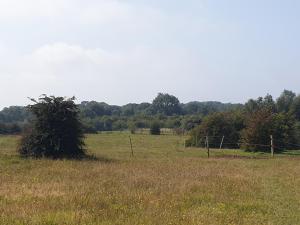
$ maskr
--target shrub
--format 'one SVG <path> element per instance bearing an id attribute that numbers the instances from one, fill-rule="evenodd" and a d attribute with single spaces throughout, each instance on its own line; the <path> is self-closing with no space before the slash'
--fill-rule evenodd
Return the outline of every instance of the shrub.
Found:
<path id="1" fill-rule="evenodd" d="M 270 135 L 273 135 L 274 140 L 275 150 L 280 151 L 287 149 L 294 149 L 298 147 L 290 143 L 296 143 L 296 136 L 295 129 L 296 129 L 294 117 L 287 113 L 273 113 L 268 109 L 262 109 L 250 115 L 249 116 L 246 123 L 246 127 L 242 133 L 242 145 L 246 150 L 257 151 L 270 151 Z"/>
<path id="2" fill-rule="evenodd" d="M 160 126 L 159 122 L 156 121 L 152 123 L 150 127 L 150 134 L 153 135 L 160 135 L 161 133 Z"/>
<path id="3" fill-rule="evenodd" d="M 22 129 L 20 125 L 16 123 L 0 123 L 0 134 L 4 135 L 11 134 L 20 134 Z"/>
<path id="4" fill-rule="evenodd" d="M 189 140 L 187 142 L 187 146 L 198 146 L 205 147 L 205 142 L 206 136 L 209 136 L 209 143 L 212 148 L 219 148 L 223 136 L 225 136 L 225 141 L 222 147 L 233 148 L 238 148 L 238 142 L 240 138 L 239 132 L 243 127 L 243 121 L 244 123 L 243 117 L 240 113 L 236 112 L 236 113 L 231 112 L 229 113 L 215 113 L 205 117 L 200 125 L 195 128 L 191 131 L 191 135 Z"/>
<path id="5" fill-rule="evenodd" d="M 68 99 L 61 97 L 55 97 L 53 96 L 49 97 L 44 95 L 37 100 L 31 99 L 35 104 L 28 106 L 29 111 L 35 116 L 31 124 L 31 128 L 23 135 L 19 149 L 19 153 L 23 156 L 36 157 L 63 158 L 73 158 L 82 157 L 85 152 L 83 138 L 84 140 L 82 125 L 79 119 L 79 112 L 73 98 Z"/>
<path id="6" fill-rule="evenodd" d="M 135 134 L 136 132 L 136 128 L 137 130 L 135 123 L 131 122 L 128 124 L 128 128 L 131 134 Z"/>

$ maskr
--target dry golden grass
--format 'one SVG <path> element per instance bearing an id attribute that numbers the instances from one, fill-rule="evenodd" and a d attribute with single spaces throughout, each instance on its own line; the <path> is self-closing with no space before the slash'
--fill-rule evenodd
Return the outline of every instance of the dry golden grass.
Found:
<path id="1" fill-rule="evenodd" d="M 205 158 L 205 152 L 198 149 L 186 149 L 182 148 L 183 138 L 175 136 L 161 136 L 133 135 L 135 157 L 130 158 L 130 147 L 127 134 L 121 133 L 108 134 L 92 135 L 88 137 L 87 141 L 90 153 L 97 156 L 99 160 L 85 160 L 81 161 L 71 160 L 44 160 L 22 159 L 17 156 L 15 152 L 17 137 L 0 137 L 0 224 L 70 224 L 74 225 L 89 224 L 138 224 L 206 224 L 247 224 L 251 225 L 260 224 L 300 224 L 300 157 L 284 155 L 271 159 L 266 155 L 254 155 L 258 158 L 249 158 L 252 154 L 229 150 L 225 152 L 213 151 L 211 159 Z M 220 157 L 228 154 L 246 157 L 236 158 Z"/>

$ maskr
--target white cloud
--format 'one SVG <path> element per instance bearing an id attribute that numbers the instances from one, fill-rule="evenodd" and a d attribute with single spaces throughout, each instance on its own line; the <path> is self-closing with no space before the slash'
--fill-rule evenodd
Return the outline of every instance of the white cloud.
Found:
<path id="1" fill-rule="evenodd" d="M 256 28 L 248 30 L 242 20 L 232 20 L 227 17 L 236 11 L 240 16 L 244 12 L 230 4 L 221 5 L 204 1 L 173 1 L 117 0 L 0 0 L 0 95 L 9 97 L 1 99 L 0 107 L 15 104 L 23 104 L 27 96 L 35 97 L 43 93 L 68 96 L 75 95 L 82 100 L 96 100 L 119 104 L 135 101 L 148 101 L 159 92 L 169 92 L 182 97 L 184 101 L 199 99 L 240 101 L 245 91 L 257 95 L 257 78 L 264 77 L 260 91 L 264 94 L 264 82 L 271 80 L 274 86 L 283 86 L 283 81 L 278 78 L 284 74 L 292 74 L 284 82 L 292 82 L 279 89 L 295 87 L 299 67 L 296 62 L 298 52 L 296 39 L 291 38 L 290 47 L 285 46 L 284 38 L 276 43 L 283 43 L 281 48 L 287 48 L 285 54 L 279 54 L 275 50 L 279 48 L 272 40 L 267 46 L 261 45 L 261 32 L 256 32 L 257 23 L 251 25 Z M 288 32 L 270 32 L 266 29 L 268 36 L 277 37 Z M 264 27 L 273 28 L 263 21 Z M 275 80 L 273 74 L 278 74 Z M 249 88 L 243 88 L 246 83 Z M 236 88 L 227 88 L 233 85 Z"/>
<path id="2" fill-rule="evenodd" d="M 81 23 L 86 24 L 95 24 L 95 23 L 99 24 L 115 22 L 128 22 L 129 18 L 133 17 L 132 16 L 131 14 L 133 10 L 133 8 L 131 5 L 119 2 L 113 0 L 111 1 L 100 1 L 94 4 L 91 4 L 84 7 L 78 14 L 78 18 Z"/>
<path id="3" fill-rule="evenodd" d="M 27 1 L 19 0 L 0 0 L 0 22 L 5 23 L 16 22 L 23 23 L 42 20 L 46 20 L 55 23 L 70 23 L 70 22 L 83 25 L 92 24 L 98 24 L 125 23 L 135 23 L 145 22 L 144 19 L 154 20 L 158 18 L 160 13 L 158 9 L 147 7 L 143 7 L 143 5 L 134 5 L 124 1 L 112 0 L 91 0 L 87 1 L 77 0 L 25 0 Z"/>
<path id="4" fill-rule="evenodd" d="M 16 21 L 29 20 L 33 18 L 42 17 L 49 17 L 57 15 L 61 12 L 62 9 L 66 7 L 65 0 L 61 1 L 57 0 L 28 0 L 24 1 L 16 0 L 0 0 L 0 21 L 5 22 Z"/>
<path id="5" fill-rule="evenodd" d="M 181 88 L 176 85 L 179 82 L 184 86 L 187 81 L 188 76 L 192 76 L 197 65 L 196 59 L 183 49 L 165 49 L 155 50 L 150 48 L 142 47 L 137 48 L 124 52 L 110 52 L 99 49 L 89 49 L 64 43 L 55 43 L 43 46 L 33 51 L 32 53 L 22 57 L 13 64 L 10 65 L 6 71 L 0 71 L 2 77 L 6 74 L 4 81 L 0 90 L 0 95 L 9 94 L 16 97 L 16 102 L 23 102 L 26 96 L 37 96 L 43 93 L 67 96 L 75 95 L 80 97 L 80 100 L 89 99 L 95 99 L 101 101 L 106 100 L 113 103 L 122 104 L 131 101 L 143 101 L 150 100 L 158 91 L 173 91 Z M 17 96 L 13 94 L 16 90 L 20 90 Z M 182 77 L 181 81 L 177 80 Z"/>

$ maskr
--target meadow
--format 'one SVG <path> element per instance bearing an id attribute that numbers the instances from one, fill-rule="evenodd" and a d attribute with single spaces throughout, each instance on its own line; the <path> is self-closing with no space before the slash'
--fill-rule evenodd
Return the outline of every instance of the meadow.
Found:
<path id="1" fill-rule="evenodd" d="M 289 151 L 271 158 L 269 154 L 259 153 L 249 153 L 238 150 L 211 150 L 211 158 L 207 158 L 206 150 L 197 148 L 184 148 L 184 141 L 185 137 L 172 135 L 151 136 L 139 134 L 131 135 L 134 155 L 132 157 L 128 133 L 119 132 L 88 135 L 86 140 L 88 153 L 94 156 L 89 159 L 81 160 L 71 160 L 21 159 L 16 152 L 19 136 L 0 136 L 0 224 L 29 225 L 59 225 L 118 224 L 123 225 L 172 224 L 177 225 L 181 224 L 204 225 L 216 224 L 265 225 L 296 225 L 300 223 L 300 151 Z"/>

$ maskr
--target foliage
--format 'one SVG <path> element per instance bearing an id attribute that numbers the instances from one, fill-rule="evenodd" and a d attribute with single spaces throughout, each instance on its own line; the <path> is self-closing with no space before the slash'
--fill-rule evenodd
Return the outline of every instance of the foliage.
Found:
<path id="1" fill-rule="evenodd" d="M 296 96 L 298 97 L 295 97 L 293 102 L 290 107 L 290 113 L 295 116 L 295 117 L 299 122 L 300 120 L 300 95 Z"/>
<path id="2" fill-rule="evenodd" d="M 298 148 L 295 146 L 291 146 L 290 143 L 295 143 L 295 122 L 294 118 L 290 114 L 284 113 L 278 113 L 274 114 L 271 110 L 265 108 L 255 112 L 247 117 L 246 123 L 246 127 L 242 133 L 242 144 L 245 149 L 255 151 L 270 151 L 270 136 L 273 135 L 274 143 L 276 150 L 293 149 Z"/>
<path id="3" fill-rule="evenodd" d="M 150 134 L 153 135 L 160 135 L 161 133 L 160 127 L 160 123 L 158 121 L 154 121 L 154 123 L 153 121 L 150 127 Z"/>
<path id="4" fill-rule="evenodd" d="M 12 134 L 20 134 L 21 132 L 21 128 L 19 124 L 15 123 L 0 123 L 0 133 L 1 135 Z"/>
<path id="5" fill-rule="evenodd" d="M 193 115 L 189 116 L 185 116 L 182 121 L 182 128 L 188 131 L 192 130 L 193 129 L 197 126 L 201 124 L 202 120 L 202 116 L 196 115 Z"/>
<path id="6" fill-rule="evenodd" d="M 276 104 L 274 101 L 272 96 L 268 94 L 264 98 L 260 97 L 256 100 L 250 99 L 245 105 L 245 112 L 250 114 L 260 110 L 262 109 L 266 109 L 270 111 L 275 113 L 277 109 L 276 108 Z"/>
<path id="7" fill-rule="evenodd" d="M 293 115 L 292 115 L 288 113 L 278 113 L 273 115 L 273 127 L 272 134 L 274 138 L 275 149 L 279 150 L 294 149 L 299 149 L 299 146 L 297 146 L 296 129 L 296 121 Z"/>
<path id="8" fill-rule="evenodd" d="M 95 126 L 92 120 L 87 118 L 83 118 L 82 121 L 82 128 L 84 133 L 89 134 L 96 134 L 98 131 Z"/>
<path id="9" fill-rule="evenodd" d="M 187 143 L 194 146 L 200 146 L 205 147 L 205 141 L 207 135 L 209 138 L 209 145 L 214 148 L 219 148 L 223 136 L 226 138 L 223 146 L 229 148 L 237 148 L 238 146 L 237 144 L 240 138 L 239 133 L 244 126 L 243 123 L 243 119 L 240 114 L 236 113 L 214 113 L 204 118 L 202 123 L 199 126 L 192 130 L 190 139 Z"/>
<path id="10" fill-rule="evenodd" d="M 262 109 L 255 112 L 254 112 L 247 117 L 246 124 L 246 128 L 243 130 L 242 135 L 242 147 L 243 147 L 247 150 L 251 150 L 255 151 L 262 150 L 270 150 L 270 136 L 272 133 L 273 119 L 273 115 L 271 111 L 267 109 Z"/>
<path id="11" fill-rule="evenodd" d="M 174 96 L 166 94 L 160 94 L 153 101 L 154 104 L 147 103 L 133 104 L 132 103 L 122 106 L 109 105 L 103 102 L 90 101 L 84 101 L 79 104 L 78 107 L 80 111 L 80 117 L 84 125 L 84 131 L 88 133 L 94 133 L 98 131 L 107 131 L 128 129 L 132 120 L 135 123 L 137 128 L 150 128 L 150 125 L 153 120 L 159 120 L 163 127 L 168 128 L 182 128 L 186 130 L 190 130 L 201 123 L 201 119 L 200 118 L 213 112 L 226 111 L 243 106 L 240 104 L 225 104 L 218 102 L 193 102 L 185 104 L 180 104 L 179 100 Z M 21 130 L 28 122 L 33 117 L 26 107 L 12 106 L 13 107 L 6 108 L 0 111 L 0 123 L 10 124 L 17 123 Z M 5 129 L 5 133 L 11 133 L 10 129 Z"/>
<path id="12" fill-rule="evenodd" d="M 164 119 L 164 127 L 167 128 L 175 129 L 176 128 L 180 128 L 182 124 L 181 123 L 181 118 L 177 116 L 172 116 L 168 117 L 165 121 Z"/>
<path id="13" fill-rule="evenodd" d="M 130 122 L 128 127 L 131 134 L 135 134 L 136 132 L 136 128 L 137 130 L 136 124 L 132 122 Z"/>
<path id="14" fill-rule="evenodd" d="M 135 126 L 137 129 L 142 128 L 150 128 L 152 121 L 158 121 L 162 128 L 179 129 L 186 131 L 190 131 L 201 124 L 204 117 L 215 113 L 224 112 L 235 115 L 235 112 L 241 112 L 248 117 L 260 110 L 265 109 L 270 110 L 273 114 L 280 113 L 288 113 L 292 118 L 295 117 L 297 121 L 300 121 L 300 96 L 295 97 L 293 92 L 285 90 L 275 103 L 272 96 L 268 94 L 264 97 L 260 97 L 255 100 L 251 99 L 244 105 L 240 104 L 222 103 L 213 101 L 205 102 L 199 102 L 195 101 L 184 104 L 180 102 L 175 96 L 160 93 L 153 101 L 153 103 L 127 104 L 123 106 L 108 105 L 107 103 L 92 101 L 84 101 L 78 105 L 80 112 L 80 118 L 84 126 L 83 128 L 85 133 L 94 133 L 102 131 L 112 131 L 131 130 Z M 16 130 L 10 128 L 18 126 L 18 130 L 22 130 L 33 115 L 24 107 L 13 106 L 0 111 L 0 132 L 3 134 L 15 134 Z M 244 124 L 244 120 L 240 118 L 240 124 Z"/>
<path id="15" fill-rule="evenodd" d="M 152 105 L 152 109 L 154 113 L 161 113 L 161 114 L 170 116 L 173 115 L 177 115 L 181 113 L 180 103 L 178 99 L 174 96 L 167 94 L 159 93 L 157 97 L 153 100 Z"/>
<path id="16" fill-rule="evenodd" d="M 49 97 L 44 95 L 37 100 L 31 99 L 35 104 L 28 106 L 29 111 L 35 116 L 30 131 L 23 136 L 19 150 L 20 154 L 24 156 L 60 158 L 65 157 L 79 157 L 83 156 L 85 152 L 84 147 L 84 137 L 81 123 L 79 119 L 79 113 L 78 108 L 74 102 L 74 98 L 66 99 L 62 97 L 55 97 L 53 96 Z"/>
<path id="17" fill-rule="evenodd" d="M 5 108 L 1 111 L 0 112 L 0 123 L 12 123 L 23 122 L 31 118 L 32 115 L 30 113 L 25 107 L 17 106 L 10 106 L 12 107 Z"/>
<path id="18" fill-rule="evenodd" d="M 294 126 L 294 135 L 295 133 L 294 137 L 295 139 L 295 143 L 299 149 L 300 145 L 300 122 L 296 122 Z"/>
<path id="19" fill-rule="evenodd" d="M 277 108 L 279 112 L 285 112 L 285 113 L 289 112 L 290 109 L 296 96 L 297 95 L 293 92 L 288 90 L 284 90 L 283 92 L 277 100 Z"/>
<path id="20" fill-rule="evenodd" d="M 228 111 L 240 109 L 244 106 L 241 104 L 239 104 L 223 103 L 215 101 L 201 102 L 194 101 L 186 104 L 183 104 L 181 105 L 182 109 L 184 115 L 196 115 L 196 114 L 204 116 L 211 114 L 211 113 Z"/>

